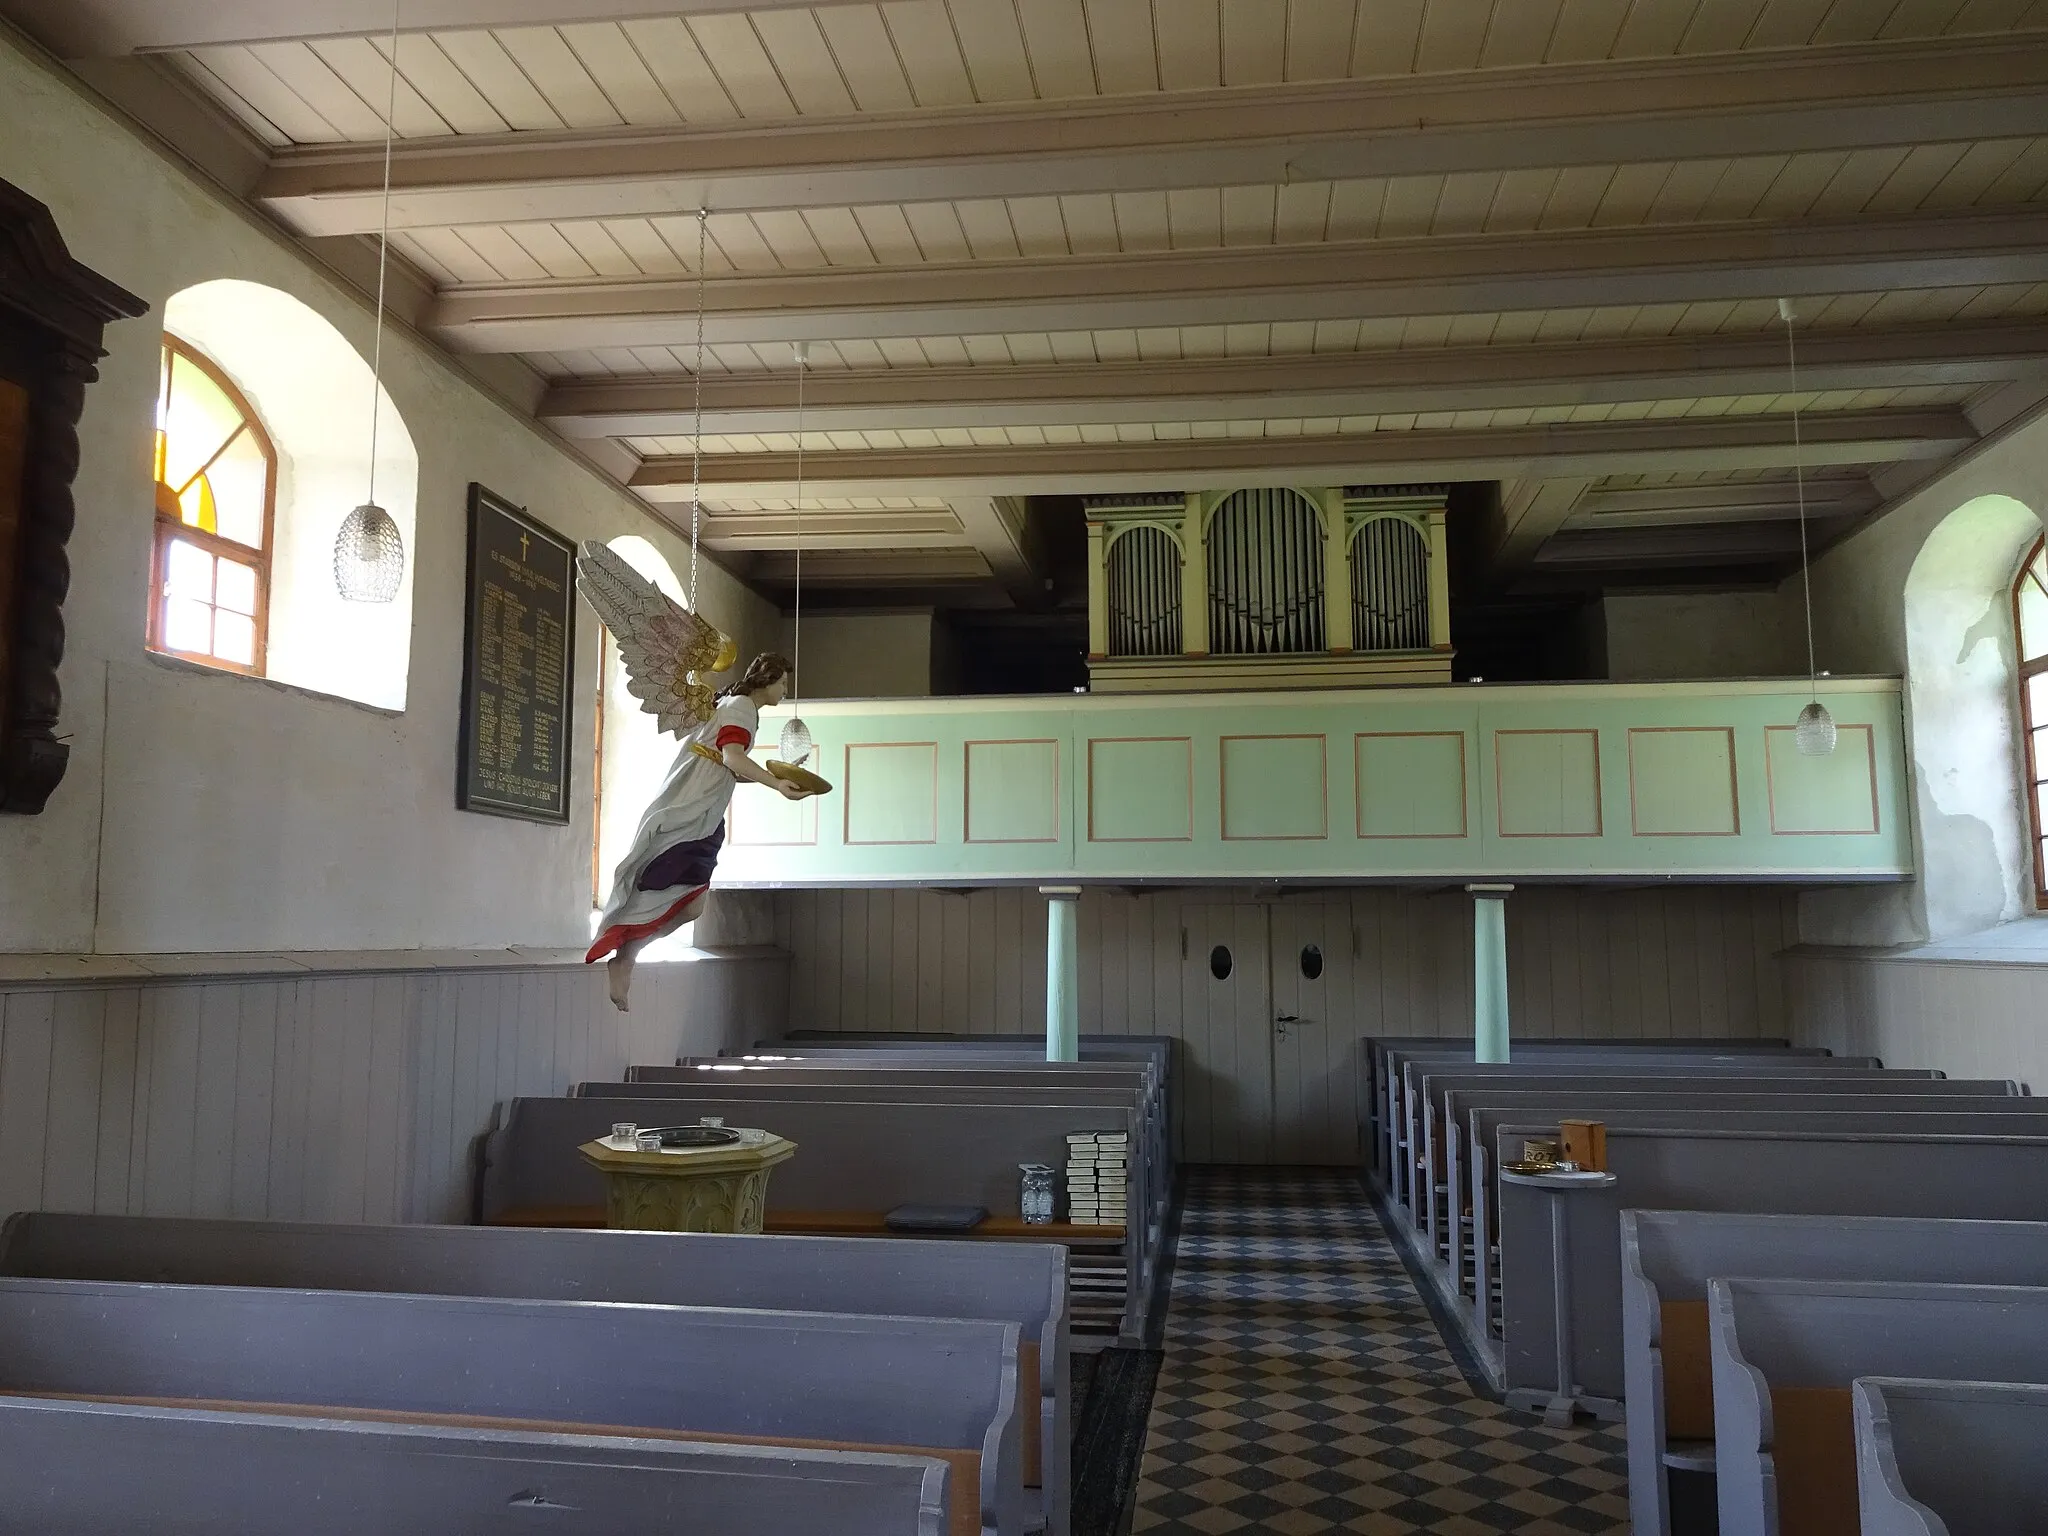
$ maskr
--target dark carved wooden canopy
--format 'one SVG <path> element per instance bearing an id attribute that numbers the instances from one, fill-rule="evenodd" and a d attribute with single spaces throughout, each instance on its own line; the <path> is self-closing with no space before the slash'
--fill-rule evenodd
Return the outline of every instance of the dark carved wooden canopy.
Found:
<path id="1" fill-rule="evenodd" d="M 71 579 L 66 549 L 75 522 L 72 486 L 81 458 L 77 430 L 87 385 L 96 380 L 105 324 L 146 313 L 149 305 L 76 262 L 69 254 L 47 207 L 0 179 L 0 812 L 39 814 L 64 774 L 69 748 L 58 738 L 59 674 L 65 639 L 62 610 Z"/>

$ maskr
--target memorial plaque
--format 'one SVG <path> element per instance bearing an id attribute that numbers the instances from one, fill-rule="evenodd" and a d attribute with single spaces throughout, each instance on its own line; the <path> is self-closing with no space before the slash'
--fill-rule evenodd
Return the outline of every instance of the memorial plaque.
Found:
<path id="1" fill-rule="evenodd" d="M 461 809 L 555 823 L 568 823 L 569 731 L 572 715 L 571 664 L 573 650 L 574 546 L 500 497 L 474 482 L 470 487 L 465 649 L 457 803 Z"/>

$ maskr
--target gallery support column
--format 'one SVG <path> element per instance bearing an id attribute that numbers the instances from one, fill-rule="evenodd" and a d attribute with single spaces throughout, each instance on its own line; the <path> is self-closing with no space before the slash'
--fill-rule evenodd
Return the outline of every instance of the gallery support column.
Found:
<path id="1" fill-rule="evenodd" d="M 1046 1004 L 1046 1060 L 1050 1062 L 1078 1061 L 1079 1007 L 1079 973 L 1078 906 L 1081 892 L 1078 886 L 1041 887 L 1048 902 L 1048 938 Z"/>
<path id="2" fill-rule="evenodd" d="M 1505 910 L 1505 900 L 1515 887 L 1509 884 L 1474 884 L 1464 887 L 1474 898 L 1474 1060 L 1480 1063 L 1508 1063 L 1510 1050 L 1508 986 Z"/>

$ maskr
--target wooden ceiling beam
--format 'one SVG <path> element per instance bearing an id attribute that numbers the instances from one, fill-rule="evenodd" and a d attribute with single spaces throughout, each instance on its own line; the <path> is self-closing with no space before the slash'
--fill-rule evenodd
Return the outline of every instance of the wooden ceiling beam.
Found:
<path id="1" fill-rule="evenodd" d="M 1330 244 L 782 273 L 712 279 L 706 286 L 703 337 L 712 344 L 822 341 L 1332 320 L 1828 295 L 2048 281 L 2048 207 L 1774 224 L 1741 223 L 1395 239 Z M 690 344 L 697 331 L 698 284 L 688 279 L 650 279 L 456 287 L 443 292 L 428 314 L 427 326 L 453 349 L 468 352 L 524 352 Z"/>
<path id="2" fill-rule="evenodd" d="M 1770 334 L 1690 336 L 1104 364 L 869 370 L 816 369 L 808 375 L 804 425 L 814 431 L 974 428 L 995 425 L 1101 425 L 1503 409 L 1776 393 L 1785 385 L 1785 338 Z M 1809 333 L 1800 341 L 1800 380 L 1805 391 L 1992 384 L 2023 377 L 2048 378 L 2048 320 Z M 697 390 L 686 374 L 648 379 L 557 382 L 543 399 L 537 414 L 553 429 L 571 438 L 685 436 L 692 432 Z M 708 435 L 793 432 L 797 424 L 791 381 L 779 373 L 707 375 L 702 388 L 703 431 Z"/>
<path id="3" fill-rule="evenodd" d="M 1794 461 L 1789 422 L 1781 416 L 1744 416 L 1476 430 L 1414 430 L 1343 436 L 1171 440 L 1154 443 L 811 453 L 804 462 L 807 494 L 829 498 L 882 494 L 945 496 L 1082 494 L 1137 490 L 1225 489 L 1298 483 L 1307 475 L 1319 483 L 1595 478 L 1607 474 L 1787 467 Z M 1803 462 L 1810 467 L 1947 457 L 1977 442 L 1977 435 L 1961 410 L 1814 413 L 1802 418 Z M 792 453 L 704 455 L 701 479 L 708 495 L 766 500 L 791 494 L 796 466 Z M 689 500 L 692 462 L 686 457 L 645 460 L 630 481 L 634 490 L 656 504 Z"/>
<path id="4" fill-rule="evenodd" d="M 2030 35 L 1869 43 L 1663 59 L 1555 65 L 1013 105 L 948 108 L 745 126 L 436 138 L 400 144 L 393 160 L 392 222 L 401 228 L 670 215 L 703 207 L 722 213 L 975 199 L 1205 188 L 1812 152 L 1839 152 L 2048 135 L 2048 36 Z M 322 234 L 374 233 L 383 214 L 381 149 L 349 144 L 279 152 L 258 182 L 255 195 L 296 230 Z"/>

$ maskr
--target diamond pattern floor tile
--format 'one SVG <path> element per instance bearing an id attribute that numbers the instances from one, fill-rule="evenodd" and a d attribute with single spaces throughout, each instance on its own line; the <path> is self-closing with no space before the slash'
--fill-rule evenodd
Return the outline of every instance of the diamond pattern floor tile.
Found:
<path id="1" fill-rule="evenodd" d="M 1153 1398 L 1132 1527 L 1133 1536 L 1220 1536 L 1224 1532 L 1458 1536 L 1620 1536 L 1627 1528 L 1624 1442 L 1617 1426 L 1549 1430 L 1533 1417 L 1471 1393 L 1358 1183 L 1340 1172 L 1200 1167 L 1189 1171 L 1164 1339 L 1165 1357 Z"/>

